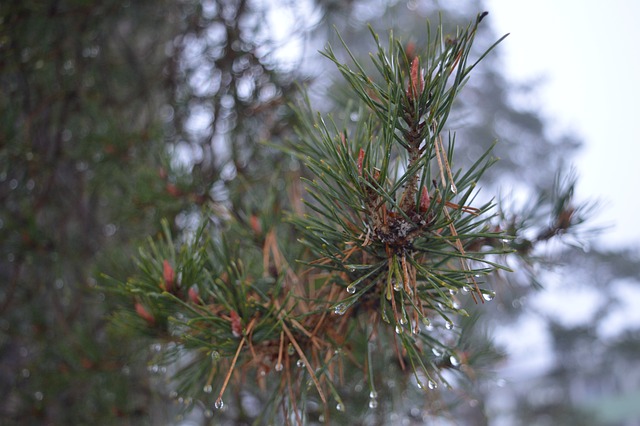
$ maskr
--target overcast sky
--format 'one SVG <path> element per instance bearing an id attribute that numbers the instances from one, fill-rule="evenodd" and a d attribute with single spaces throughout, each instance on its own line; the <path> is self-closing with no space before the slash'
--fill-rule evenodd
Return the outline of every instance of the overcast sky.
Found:
<path id="1" fill-rule="evenodd" d="M 602 199 L 598 222 L 615 223 L 615 227 L 599 238 L 602 244 L 612 248 L 621 243 L 638 246 L 640 242 L 640 204 L 638 195 L 640 184 L 640 117 L 638 105 L 640 94 L 640 0 L 611 0 L 607 2 L 592 0 L 521 0 L 486 0 L 492 24 L 499 34 L 511 33 L 500 48 L 510 76 L 519 81 L 541 79 L 538 103 L 555 129 L 577 133 L 585 145 L 575 162 L 579 175 L 578 196 Z"/>

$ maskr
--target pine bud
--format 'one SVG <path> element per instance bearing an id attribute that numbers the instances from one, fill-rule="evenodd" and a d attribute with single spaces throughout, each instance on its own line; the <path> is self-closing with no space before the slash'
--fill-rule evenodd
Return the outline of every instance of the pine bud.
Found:
<path id="1" fill-rule="evenodd" d="M 175 184 L 171 183 L 167 183 L 165 187 L 166 190 L 169 195 L 170 195 L 177 198 L 178 197 L 181 195 L 181 191 L 180 190 Z"/>
<path id="2" fill-rule="evenodd" d="M 362 176 L 363 168 L 363 164 L 365 153 L 365 152 L 361 147 L 358 155 L 357 164 L 358 173 L 361 177 Z"/>
<path id="3" fill-rule="evenodd" d="M 407 90 L 407 97 L 412 100 L 418 97 L 422 94 L 424 86 L 424 79 L 421 72 L 419 64 L 419 58 L 415 57 L 412 62 L 411 66 L 410 79 L 409 84 Z"/>
<path id="4" fill-rule="evenodd" d="M 250 218 L 250 224 L 251 228 L 255 235 L 261 235 L 262 233 L 262 229 L 260 221 L 257 215 L 252 215 Z"/>
<path id="5" fill-rule="evenodd" d="M 242 335 L 242 327 L 241 320 L 239 316 L 236 312 L 232 310 L 230 314 L 231 320 L 231 324 L 232 334 L 236 337 L 241 337 Z"/>
<path id="6" fill-rule="evenodd" d="M 419 209 L 421 213 L 424 213 L 429 209 L 430 205 L 430 197 L 426 188 L 427 187 L 423 187 L 422 190 L 420 198 Z"/>
<path id="7" fill-rule="evenodd" d="M 163 289 L 171 293 L 174 289 L 175 279 L 175 272 L 166 258 L 163 262 Z"/>
<path id="8" fill-rule="evenodd" d="M 198 291 L 196 287 L 190 287 L 188 291 L 188 296 L 190 301 L 195 304 L 200 304 L 201 302 L 200 300 Z"/>
<path id="9" fill-rule="evenodd" d="M 135 302 L 135 309 L 136 313 L 150 325 L 154 325 L 155 323 L 155 319 L 153 315 L 139 302 Z"/>

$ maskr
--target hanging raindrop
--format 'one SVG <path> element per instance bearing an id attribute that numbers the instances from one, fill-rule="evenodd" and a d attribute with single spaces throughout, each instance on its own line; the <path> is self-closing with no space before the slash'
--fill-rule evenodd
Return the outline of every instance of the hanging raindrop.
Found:
<path id="1" fill-rule="evenodd" d="M 304 368 L 305 366 L 305 362 L 300 359 L 296 362 L 296 366 L 299 368 Z"/>
<path id="2" fill-rule="evenodd" d="M 283 364 L 279 362 L 275 366 L 275 371 L 279 372 L 283 370 Z"/>
<path id="3" fill-rule="evenodd" d="M 346 288 L 348 289 L 346 289 L 349 294 L 354 294 L 356 291 L 356 287 L 351 285 Z"/>
<path id="4" fill-rule="evenodd" d="M 217 399 L 214 404 L 214 407 L 217 409 L 222 409 L 224 406 L 224 401 L 223 403 L 222 399 Z"/>
<path id="5" fill-rule="evenodd" d="M 373 398 L 372 397 L 369 401 L 369 407 L 373 409 L 376 408 L 377 408 L 378 404 L 377 399 Z"/>
<path id="6" fill-rule="evenodd" d="M 206 393 L 211 393 L 213 389 L 212 386 L 213 385 L 208 384 L 203 387 L 203 392 Z"/>
<path id="7" fill-rule="evenodd" d="M 483 293 L 483 296 L 484 300 L 489 301 L 493 300 L 495 296 L 495 293 L 493 292 L 486 292 L 488 293 Z"/>
<path id="8" fill-rule="evenodd" d="M 445 328 L 448 330 L 450 330 L 454 328 L 454 324 L 452 322 L 448 321 L 446 322 L 445 323 Z"/>
<path id="9" fill-rule="evenodd" d="M 402 332 L 402 327 L 398 324 L 397 326 L 396 324 L 395 331 L 397 334 L 401 334 Z"/>
<path id="10" fill-rule="evenodd" d="M 336 409 L 341 412 L 344 412 L 345 410 L 345 408 L 343 404 L 342 403 L 339 403 L 336 405 Z"/>
<path id="11" fill-rule="evenodd" d="M 452 366 L 457 367 L 460 365 L 460 361 L 459 360 L 456 356 L 452 355 L 451 355 L 449 359 Z"/>
<path id="12" fill-rule="evenodd" d="M 428 388 L 432 390 L 437 389 L 438 385 L 437 383 L 432 380 L 429 380 L 428 383 Z"/>

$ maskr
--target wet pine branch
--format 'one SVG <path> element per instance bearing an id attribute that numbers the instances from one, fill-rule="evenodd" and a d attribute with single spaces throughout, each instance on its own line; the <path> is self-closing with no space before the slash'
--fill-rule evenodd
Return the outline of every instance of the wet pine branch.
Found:
<path id="1" fill-rule="evenodd" d="M 483 13 L 466 28 L 449 37 L 439 31 L 426 46 L 405 46 L 391 34 L 386 49 L 372 31 L 377 51 L 369 56 L 376 74 L 369 74 L 344 44 L 351 57 L 351 65 L 341 63 L 330 46 L 322 53 L 335 64 L 361 105 L 343 115 L 356 117 L 355 121 L 336 122 L 331 116 L 314 116 L 308 100 L 297 110 L 298 139 L 280 148 L 304 163 L 308 174 L 304 181 L 306 214 L 290 213 L 285 224 L 270 206 L 262 207 L 262 215 L 231 213 L 222 230 L 207 221 L 177 244 L 166 226 L 161 240 L 150 240 L 137 259 L 139 275 L 111 287 L 132 301 L 130 309 L 119 314 L 115 323 L 157 338 L 157 363 L 175 372 L 174 393 L 187 401 L 199 400 L 208 407 L 223 408 L 223 396 L 251 381 L 265 395 L 266 415 L 275 416 L 277 410 L 301 424 L 310 400 L 319 401 L 326 419 L 346 408 L 341 395 L 346 370 L 358 373 L 369 391 L 369 407 L 376 407 L 384 371 L 374 371 L 375 366 L 384 365 L 390 352 L 402 374 L 427 391 L 448 384 L 446 369 L 472 376 L 474 355 L 462 338 L 472 323 L 461 303 L 470 298 L 480 305 L 494 297 L 487 278 L 499 270 L 509 270 L 501 260 L 521 243 L 516 222 L 505 228 L 505 215 L 490 202 L 476 201 L 480 177 L 494 162 L 490 149 L 465 170 L 454 170 L 455 135 L 445 133 L 447 119 L 456 99 L 475 66 L 501 39 L 479 58 L 471 59 L 471 47 Z M 537 238 L 544 240 L 569 228 L 565 196 L 554 224 Z M 295 232 L 298 238 L 292 249 L 285 236 Z M 278 198 L 267 193 L 266 200 Z"/>

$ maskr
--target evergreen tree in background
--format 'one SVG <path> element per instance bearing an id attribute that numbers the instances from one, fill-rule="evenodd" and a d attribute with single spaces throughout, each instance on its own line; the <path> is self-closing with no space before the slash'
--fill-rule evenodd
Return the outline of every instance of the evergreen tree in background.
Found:
<path id="1" fill-rule="evenodd" d="M 539 261 L 546 255 L 565 262 L 563 277 L 594 267 L 584 285 L 633 278 L 633 253 L 603 254 L 559 247 L 551 241 L 581 242 L 577 231 L 586 211 L 571 198 L 575 181 L 560 172 L 578 144 L 570 138 L 550 139 L 538 114 L 510 106 L 515 90 L 505 80 L 495 51 L 470 73 L 456 103 L 429 90 L 430 46 L 468 55 L 467 69 L 496 41 L 485 19 L 478 30 L 465 33 L 469 19 L 484 9 L 479 1 L 454 11 L 426 2 L 313 2 L 273 5 L 255 1 L 115 2 L 6 2 L 0 5 L 0 248 L 0 378 L 0 415 L 7 424 L 180 424 L 179 417 L 202 423 L 261 424 L 269 420 L 379 424 L 443 419 L 466 424 L 486 424 L 489 417 L 510 422 L 587 418 L 593 397 L 634 391 L 625 369 L 607 367 L 633 361 L 635 336 L 631 332 L 610 338 L 606 351 L 597 332 L 555 324 L 559 367 L 537 383 L 496 384 L 493 372 L 503 356 L 493 343 L 486 324 L 510 324 L 531 313 L 526 301 L 547 277 Z M 391 124 L 389 111 L 428 115 L 439 95 L 448 119 L 420 129 L 427 142 L 416 154 L 432 160 L 412 162 L 411 148 L 390 139 L 406 140 L 406 132 L 421 123 L 405 117 Z M 333 112 L 320 121 L 305 107 L 296 114 L 288 104 L 300 103 L 296 82 L 307 81 L 313 109 Z M 509 200 L 490 210 L 491 198 L 506 189 L 535 201 L 528 204 Z M 425 21 L 430 18 L 432 43 L 441 11 L 446 42 L 429 44 Z M 480 160 L 497 138 L 492 155 L 502 159 L 488 167 Z M 365 24 L 370 21 L 384 46 L 380 55 Z M 328 54 L 338 67 L 316 53 L 329 39 L 334 47 Z M 278 15 L 298 23 L 283 37 Z M 616 305 L 603 304 L 594 318 L 612 316 Z M 427 281 L 433 267 L 432 288 L 424 293 L 411 287 Z M 334 23 L 354 57 L 335 39 Z M 389 299 L 383 285 L 402 283 Z M 588 376 L 583 362 L 586 347 L 592 356 Z M 488 274 L 505 264 L 517 272 Z M 547 389 L 558 389 L 566 398 L 550 398 Z M 425 392 L 417 388 L 431 381 L 439 388 Z M 388 29 L 393 27 L 397 43 L 387 44 Z M 613 257 L 619 266 L 603 274 Z M 621 412 L 604 420 L 624 421 Z M 224 408 L 215 410 L 222 389 Z M 508 259 L 497 252 L 516 250 Z M 447 136 L 455 131 L 455 150 Z M 415 226 L 400 239 L 397 232 Z M 366 57 L 373 50 L 377 65 Z"/>

